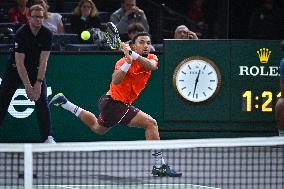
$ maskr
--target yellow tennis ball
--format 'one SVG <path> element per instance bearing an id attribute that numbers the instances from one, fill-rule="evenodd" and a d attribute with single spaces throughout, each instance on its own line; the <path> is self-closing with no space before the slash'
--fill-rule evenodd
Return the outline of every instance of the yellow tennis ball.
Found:
<path id="1" fill-rule="evenodd" d="M 89 31 L 83 31 L 81 34 L 81 38 L 84 40 L 88 40 L 89 39 L 91 35 Z"/>

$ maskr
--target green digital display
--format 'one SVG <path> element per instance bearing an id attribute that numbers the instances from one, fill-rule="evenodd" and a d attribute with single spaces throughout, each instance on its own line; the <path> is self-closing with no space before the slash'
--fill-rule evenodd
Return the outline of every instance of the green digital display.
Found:
<path id="1" fill-rule="evenodd" d="M 282 56 L 279 47 L 279 41 L 247 41 L 243 40 L 193 41 L 180 41 L 168 40 L 165 44 L 165 70 L 164 75 L 166 75 L 164 88 L 165 86 L 165 119 L 172 121 L 181 121 L 196 122 L 211 125 L 225 122 L 229 124 L 247 123 L 247 128 L 254 127 L 254 123 L 271 122 L 275 122 L 274 113 L 274 107 L 277 100 L 281 95 L 279 88 L 279 62 Z M 221 87 L 217 94 L 212 98 L 201 103 L 188 103 L 180 98 L 172 84 L 166 80 L 171 78 L 178 66 L 186 60 L 196 61 L 191 57 L 202 57 L 202 59 L 207 60 L 215 64 L 220 71 L 221 79 Z M 183 89 L 183 85 L 196 90 L 195 93 L 202 94 L 202 92 L 196 89 L 203 89 L 200 85 L 209 85 L 201 82 L 206 75 L 196 72 L 196 76 L 189 75 L 194 79 L 185 85 L 182 81 L 180 88 Z M 186 94 L 192 94 L 194 91 L 186 91 Z M 184 72 L 186 73 L 188 67 L 184 67 Z M 196 63 L 197 71 L 199 68 L 198 62 Z M 190 77 L 183 74 L 184 79 Z M 197 87 L 194 86 L 197 82 Z"/>

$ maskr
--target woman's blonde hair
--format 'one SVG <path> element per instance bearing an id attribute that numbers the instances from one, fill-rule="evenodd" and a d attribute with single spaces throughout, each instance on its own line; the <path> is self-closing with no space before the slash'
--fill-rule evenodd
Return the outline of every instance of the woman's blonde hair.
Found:
<path id="1" fill-rule="evenodd" d="M 80 1 L 77 6 L 74 10 L 74 15 L 76 15 L 81 16 L 82 14 L 81 9 L 82 5 L 86 2 L 90 3 L 92 8 L 90 15 L 90 17 L 95 17 L 98 11 L 93 1 L 91 0 L 80 0 Z"/>

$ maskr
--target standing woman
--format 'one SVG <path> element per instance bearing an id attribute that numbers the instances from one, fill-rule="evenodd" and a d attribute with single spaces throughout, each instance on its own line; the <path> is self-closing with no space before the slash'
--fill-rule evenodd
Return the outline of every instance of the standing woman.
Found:
<path id="1" fill-rule="evenodd" d="M 54 13 L 48 12 L 49 6 L 47 0 L 34 0 L 32 5 L 39 4 L 46 10 L 45 20 L 44 18 L 43 25 L 46 27 L 55 34 L 62 33 L 64 33 L 64 26 L 62 21 L 61 19 L 62 17 L 63 16 L 58 13 Z"/>
<path id="2" fill-rule="evenodd" d="M 71 29 L 73 33 L 76 33 L 80 35 L 82 31 L 92 28 L 101 28 L 101 22 L 98 16 L 97 15 L 98 11 L 93 1 L 91 0 L 80 0 L 80 1 L 74 11 L 73 15 L 72 15 L 70 20 L 71 22 Z"/>

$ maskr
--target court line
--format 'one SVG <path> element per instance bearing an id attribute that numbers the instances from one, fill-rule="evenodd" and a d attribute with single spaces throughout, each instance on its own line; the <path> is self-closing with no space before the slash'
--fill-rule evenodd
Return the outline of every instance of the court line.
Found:
<path id="1" fill-rule="evenodd" d="M 191 184 L 164 184 L 160 183 L 162 184 L 149 184 L 131 185 L 68 185 L 37 185 L 35 186 L 44 187 L 56 187 L 70 189 L 80 189 L 80 187 L 83 187 L 87 188 L 92 187 L 90 188 L 96 187 L 101 188 L 101 187 L 105 188 L 117 186 L 119 188 L 121 186 L 126 187 L 130 187 L 134 186 L 139 187 L 149 186 L 149 187 L 153 186 L 155 187 L 160 186 L 164 186 L 181 187 L 192 187 L 194 189 L 198 188 L 199 189 L 219 189 L 221 188 L 217 188 L 208 186 L 197 185 Z"/>
<path id="2" fill-rule="evenodd" d="M 80 188 L 76 188 L 69 186 L 60 186 L 58 187 L 69 189 L 78 189 Z"/>
<path id="3" fill-rule="evenodd" d="M 37 187 L 44 187 L 42 188 L 47 187 L 55 187 L 59 188 L 74 189 L 80 189 L 78 187 L 83 185 L 75 185 L 75 187 L 71 185 L 72 186 L 64 185 L 34 185 Z"/>

